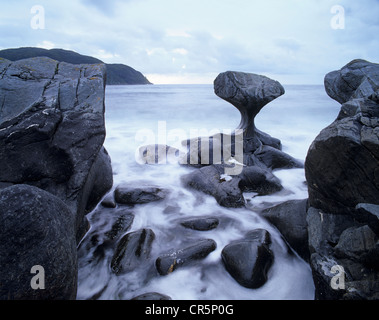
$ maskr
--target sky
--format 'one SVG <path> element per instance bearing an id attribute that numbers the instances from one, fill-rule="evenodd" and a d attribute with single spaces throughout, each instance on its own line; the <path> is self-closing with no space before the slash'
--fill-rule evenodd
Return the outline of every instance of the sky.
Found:
<path id="1" fill-rule="evenodd" d="M 61 48 L 96 57 L 107 63 L 122 63 L 130 66 L 141 72 L 154 84 L 199 83 L 212 83 L 219 73 L 230 70 L 262 74 L 286 84 L 323 84 L 324 77 L 328 72 L 339 69 L 355 58 L 379 63 L 379 0 L 190 0 L 44 0 L 1 0 L 0 21 L 0 49 L 23 47 Z"/>

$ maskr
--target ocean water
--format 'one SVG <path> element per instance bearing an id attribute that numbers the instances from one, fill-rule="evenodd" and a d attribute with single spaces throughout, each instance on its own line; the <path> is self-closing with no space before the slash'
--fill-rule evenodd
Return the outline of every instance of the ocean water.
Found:
<path id="1" fill-rule="evenodd" d="M 259 216 L 259 210 L 288 200 L 308 198 L 303 169 L 279 170 L 273 172 L 281 180 L 284 190 L 270 196 L 258 196 L 246 193 L 247 207 L 242 209 L 229 209 L 220 207 L 212 197 L 183 188 L 179 178 L 193 169 L 171 164 L 161 165 L 141 165 L 138 161 L 138 150 L 141 145 L 160 143 L 178 147 L 182 140 L 235 129 L 241 120 L 237 109 L 214 94 L 212 85 L 154 85 L 149 86 L 108 86 L 106 90 L 106 124 L 107 134 L 105 146 L 111 156 L 114 175 L 114 188 L 122 182 L 133 185 L 142 180 L 169 189 L 171 194 L 163 201 L 128 208 L 135 216 L 130 232 L 145 228 L 151 228 L 155 234 L 150 262 L 135 271 L 118 276 L 109 271 L 113 250 L 104 248 L 100 259 L 93 259 L 95 248 L 90 246 L 95 234 L 97 243 L 105 242 L 103 233 L 111 227 L 121 209 L 113 210 L 99 208 L 87 216 L 92 226 L 79 249 L 79 270 L 78 299 L 101 299 L 105 300 L 128 299 L 149 292 L 158 292 L 169 296 L 175 300 L 251 300 L 314 299 L 314 286 L 309 265 L 296 255 L 291 253 L 276 228 Z M 337 117 L 341 105 L 326 96 L 323 86 L 285 86 L 286 94 L 265 106 L 256 118 L 256 128 L 281 140 L 285 152 L 304 161 L 310 145 L 319 132 Z M 242 287 L 228 274 L 221 262 L 221 251 L 229 242 L 241 238 L 247 231 L 263 227 L 271 233 L 275 258 L 274 263 L 269 272 L 269 279 L 263 287 L 253 290 Z M 162 253 L 181 248 L 198 239 L 214 239 L 217 244 L 217 249 L 196 265 L 176 270 L 168 276 L 159 276 L 154 270 L 154 260 Z M 217 216 L 220 220 L 219 228 L 206 232 L 188 230 L 179 226 L 179 219 L 199 216 Z M 168 208 L 174 208 L 175 214 L 169 213 Z"/>

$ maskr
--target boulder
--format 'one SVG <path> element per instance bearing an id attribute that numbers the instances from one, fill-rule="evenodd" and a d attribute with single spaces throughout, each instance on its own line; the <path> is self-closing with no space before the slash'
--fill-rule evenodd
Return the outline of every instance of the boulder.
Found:
<path id="1" fill-rule="evenodd" d="M 118 275 L 122 273 L 130 272 L 134 270 L 138 267 L 150 257 L 151 247 L 156 235 L 154 233 L 151 229 L 143 229 L 137 231 L 126 234 L 118 243 L 116 250 L 111 262 L 111 269 L 114 273 Z"/>
<path id="2" fill-rule="evenodd" d="M 62 200 L 51 194 L 33 186 L 19 184 L 0 190 L 0 252 L 2 269 L 0 275 L 0 300 L 67 300 L 76 298 L 77 284 L 77 259 L 75 229 L 75 217 L 73 213 Z M 43 287 L 39 289 L 33 289 L 32 282 L 34 275 L 43 277 L 37 283 Z M 36 266 L 40 266 L 44 269 L 37 273 L 31 269 Z"/>
<path id="3" fill-rule="evenodd" d="M 26 184 L 35 186 L 47 191 L 64 201 L 76 215 L 75 230 L 79 229 L 83 222 L 84 215 L 93 209 L 97 202 L 112 187 L 113 181 L 110 158 L 102 146 L 105 138 L 104 109 L 106 71 L 104 64 L 90 65 L 73 65 L 43 57 L 12 62 L 0 59 L 0 95 L 2 99 L 0 107 L 0 165 L 3 169 L 0 173 L 0 181 L 13 184 Z"/>
<path id="4" fill-rule="evenodd" d="M 242 192 L 254 192 L 259 194 L 257 195 L 268 195 L 282 190 L 283 188 L 279 179 L 273 175 L 271 171 L 263 167 L 255 166 L 247 166 L 243 168 L 242 173 L 237 177 L 240 179 L 239 186 Z"/>
<path id="5" fill-rule="evenodd" d="M 277 228 L 289 244 L 304 260 L 309 261 L 310 254 L 308 240 L 308 225 L 307 220 L 308 198 L 303 200 L 291 200 L 270 208 L 263 210 L 261 215 Z"/>
<path id="6" fill-rule="evenodd" d="M 226 269 L 235 280 L 241 285 L 247 288 L 256 289 L 262 287 L 266 282 L 268 278 L 268 273 L 273 263 L 274 257 L 273 253 L 270 249 L 271 237 L 268 231 L 261 229 L 257 229 L 247 233 L 243 239 L 234 241 L 225 247 L 222 251 L 222 260 Z"/>
<path id="7" fill-rule="evenodd" d="M 245 207 L 245 201 L 241 190 L 239 187 L 240 178 L 234 177 L 227 181 L 221 177 L 224 172 L 224 165 L 211 165 L 194 171 L 181 177 L 181 180 L 184 186 L 203 192 L 214 197 L 221 206 L 232 208 Z"/>
<path id="8" fill-rule="evenodd" d="M 148 203 L 162 200 L 168 195 L 169 191 L 160 187 L 139 182 L 132 182 L 127 184 L 122 184 L 117 187 L 114 192 L 115 201 L 120 204 L 134 205 L 139 204 L 144 204 Z"/>
<path id="9" fill-rule="evenodd" d="M 255 151 L 254 154 L 255 157 L 268 168 L 272 170 L 279 169 L 305 168 L 302 161 L 298 160 L 278 149 L 267 145 L 263 145 Z"/>
<path id="10" fill-rule="evenodd" d="M 377 91 L 379 87 L 379 64 L 373 63 L 361 59 L 357 59 L 350 62 L 338 71 L 334 71 L 327 74 L 324 81 L 327 94 L 332 98 L 342 104 L 350 100 L 369 97 Z"/>
<path id="11" fill-rule="evenodd" d="M 378 299 L 377 293 L 379 272 L 378 267 L 379 205 L 379 106 L 378 100 L 379 65 L 362 60 L 354 60 L 340 70 L 329 73 L 325 78 L 325 88 L 330 97 L 343 104 L 336 120 L 319 134 L 309 148 L 305 164 L 305 170 L 309 194 L 308 226 L 309 246 L 311 254 L 311 265 L 316 288 L 316 299 Z M 334 266 L 344 269 L 345 282 L 342 289 L 336 290 L 330 286 L 330 281 L 333 276 L 329 269 Z"/>
<path id="12" fill-rule="evenodd" d="M 186 228 L 195 230 L 200 231 L 208 231 L 217 228 L 219 224 L 219 219 L 214 217 L 199 217 L 201 218 L 197 218 L 187 219 L 181 222 L 181 225 Z"/>
<path id="13" fill-rule="evenodd" d="M 195 261 L 203 259 L 216 249 L 217 245 L 215 241 L 210 239 L 201 240 L 190 246 L 182 249 L 176 250 L 160 256 L 156 259 L 156 267 L 160 275 L 164 276 L 169 274 L 176 270 L 177 268 L 187 266 L 193 264 Z"/>

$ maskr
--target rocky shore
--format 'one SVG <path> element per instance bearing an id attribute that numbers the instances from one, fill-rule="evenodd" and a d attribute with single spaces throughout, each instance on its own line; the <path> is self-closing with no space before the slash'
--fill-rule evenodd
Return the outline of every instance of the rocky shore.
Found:
<path id="1" fill-rule="evenodd" d="M 261 228 L 253 229 L 219 249 L 215 240 L 207 236 L 207 232 L 221 228 L 226 218 L 217 215 L 217 207 L 212 215 L 181 217 L 174 202 L 165 208 L 163 214 L 178 216 L 175 228 L 164 235 L 169 243 L 171 233 L 187 235 L 168 250 L 162 248 L 156 255 L 157 231 L 146 227 L 130 230 L 135 220 L 134 208 L 171 199 L 172 191 L 148 181 L 135 181 L 113 186 L 111 159 L 103 146 L 105 136 L 104 105 L 106 73 L 104 65 L 72 65 L 47 58 L 35 58 L 13 62 L 0 58 L 0 163 L 4 169 L 0 173 L 0 255 L 4 265 L 0 279 L 0 299 L 75 299 L 77 295 L 78 257 L 86 256 L 93 265 L 105 265 L 116 277 L 133 272 L 147 282 L 152 278 L 163 277 L 204 261 L 211 253 L 220 250 L 219 262 L 236 283 L 251 290 L 263 287 L 269 278 L 279 244 L 268 231 Z M 283 152 L 280 140 L 258 130 L 254 119 L 265 105 L 284 94 L 284 87 L 276 81 L 260 75 L 238 72 L 224 72 L 213 82 L 216 95 L 229 102 L 241 112 L 241 123 L 234 133 L 183 141 L 184 152 L 165 146 L 146 145 L 140 149 L 141 161 L 159 163 L 162 159 L 155 154 L 158 149 L 191 170 L 180 178 L 182 186 L 195 194 L 212 196 L 221 207 L 233 209 L 246 208 L 245 192 L 255 192 L 257 196 L 277 193 L 284 188 L 274 172 L 279 169 L 304 168 L 309 191 L 309 199 L 285 202 L 258 213 L 280 232 L 287 246 L 286 253 L 296 254 L 309 263 L 312 269 L 317 299 L 377 299 L 379 290 L 378 272 L 379 198 L 379 128 L 379 66 L 362 60 L 354 60 L 340 70 L 325 76 L 325 88 L 330 97 L 341 103 L 341 111 L 335 122 L 323 130 L 310 147 L 305 163 Z M 46 277 L 45 290 L 33 290 L 30 285 L 32 266 L 44 266 Z M 133 299 L 171 299 L 165 293 L 147 292 Z M 90 212 L 94 218 L 105 215 L 108 223 L 91 227 L 86 217 Z M 107 289 L 107 284 L 90 297 L 96 300 Z M 338 290 L 331 285 L 336 275 L 341 276 Z M 336 265 L 343 275 L 334 273 Z M 212 155 L 217 148 L 221 157 Z"/>

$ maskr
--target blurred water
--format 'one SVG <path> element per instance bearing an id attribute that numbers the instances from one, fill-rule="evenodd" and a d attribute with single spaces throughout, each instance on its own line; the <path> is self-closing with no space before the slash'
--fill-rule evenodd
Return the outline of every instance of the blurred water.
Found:
<path id="1" fill-rule="evenodd" d="M 166 142 L 175 144 L 181 141 L 169 141 L 173 130 L 179 131 L 188 139 L 201 132 L 232 130 L 238 126 L 240 119 L 238 109 L 214 95 L 212 85 L 155 85 L 151 86 L 108 86 L 106 90 L 106 120 L 107 136 L 105 145 L 111 157 L 114 174 L 114 186 L 143 179 L 172 191 L 165 201 L 136 206 L 130 209 L 135 217 L 129 232 L 150 227 L 156 236 L 153 246 L 150 263 L 134 272 L 117 276 L 112 273 L 109 266 L 113 250 L 105 250 L 101 260 L 93 259 L 94 249 L 90 249 L 91 236 L 100 234 L 97 240 L 102 241 L 101 232 L 109 227 L 115 217 L 114 211 L 100 207 L 88 216 L 91 223 L 91 229 L 79 249 L 79 278 L 78 299 L 87 299 L 95 297 L 99 299 L 128 299 L 147 292 L 160 292 L 174 299 L 215 300 L 252 299 L 313 299 L 314 287 L 309 266 L 296 255 L 291 255 L 277 230 L 260 217 L 257 212 L 261 209 L 287 200 L 308 198 L 303 169 L 281 170 L 273 172 L 282 182 L 284 190 L 274 195 L 258 197 L 246 193 L 247 209 L 228 209 L 220 207 L 212 197 L 192 192 L 183 188 L 180 183 L 180 176 L 194 170 L 174 165 L 139 165 L 134 157 L 139 145 Z M 339 104 L 328 98 L 322 86 L 286 86 L 286 94 L 266 106 L 256 118 L 257 128 L 282 140 L 284 151 L 297 158 L 304 160 L 310 144 L 320 131 L 335 119 L 339 110 Z M 263 287 L 255 290 L 243 288 L 226 272 L 222 264 L 220 253 L 227 244 L 241 237 L 246 232 L 257 228 L 265 228 L 271 233 L 275 258 L 274 264 L 269 273 L 269 280 Z M 159 276 L 154 273 L 153 259 L 171 249 L 176 249 L 200 238 L 214 239 L 218 248 L 198 265 L 177 270 L 168 276 Z M 205 232 L 189 230 L 180 227 L 178 221 L 184 217 L 218 216 L 221 222 L 218 228 Z M 151 133 L 150 140 L 145 137 L 138 141 L 142 132 Z M 167 214 L 167 207 L 176 208 L 176 214 Z"/>

